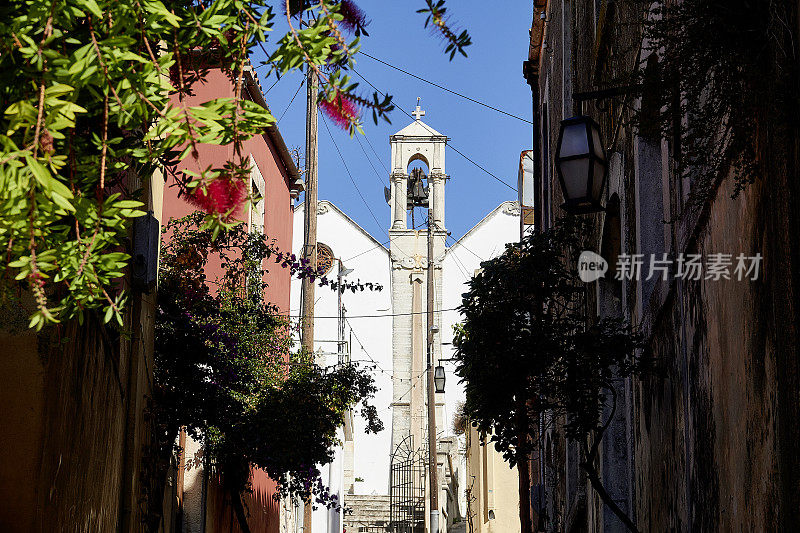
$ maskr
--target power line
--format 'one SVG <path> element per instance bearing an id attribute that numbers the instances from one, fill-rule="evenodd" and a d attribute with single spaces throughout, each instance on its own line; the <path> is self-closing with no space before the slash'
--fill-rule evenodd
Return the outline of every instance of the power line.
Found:
<path id="1" fill-rule="evenodd" d="M 449 147 L 468 161 L 492 177 L 496 180 L 501 183 L 515 192 L 518 192 L 516 188 L 506 182 L 488 170 L 470 158 L 457 149 L 456 147 L 449 143 L 446 145 Z"/>
<path id="2" fill-rule="evenodd" d="M 467 269 L 455 253 L 455 251 L 451 249 L 450 251 L 451 252 L 455 263 L 458 268 L 467 280 L 470 279 L 470 275 L 468 274 Z"/>
<path id="3" fill-rule="evenodd" d="M 401 68 L 373 56 L 361 50 L 360 54 L 365 56 L 400 72 L 450 93 L 487 108 L 516 119 L 532 125 L 533 122 L 524 118 L 502 110 L 485 103 L 462 94 L 436 83 L 421 77 Z"/>
<path id="4" fill-rule="evenodd" d="M 486 260 L 483 258 L 464 245 L 448 234 L 447 237 L 448 237 L 453 241 L 453 245 L 450 249 L 452 250 L 454 246 L 461 246 L 482 262 Z"/>
<path id="5" fill-rule="evenodd" d="M 401 316 L 410 316 L 420 314 L 427 314 L 427 311 L 419 311 L 417 312 L 381 314 L 365 315 L 351 315 L 346 317 L 346 319 L 367 318 L 379 318 Z M 460 311 L 460 308 L 450 308 L 448 309 L 443 309 L 435 310 L 434 313 L 445 312 Z M 315 319 L 338 319 L 340 316 L 321 316 L 315 315 Z M 302 318 L 302 315 L 280 315 L 282 316 L 286 316 L 290 318 Z"/>
<path id="6" fill-rule="evenodd" d="M 464 275 L 465 279 L 469 280 L 470 279 L 470 275 L 468 274 L 467 269 L 456 255 L 453 252 L 453 257 L 456 264 L 456 265 L 463 275 Z"/>
<path id="7" fill-rule="evenodd" d="M 323 122 L 330 137 L 347 173 L 359 196 L 369 212 L 376 224 L 387 237 L 391 238 L 383 228 L 361 192 L 347 166 L 344 158 L 335 140 L 324 116 L 322 114 Z"/>
<path id="8" fill-rule="evenodd" d="M 355 332 L 352 326 L 347 319 L 350 317 L 345 317 L 345 322 L 350 326 L 350 330 L 353 336 L 358 343 L 360 347 L 363 352 L 367 357 L 375 366 L 378 369 L 383 373 L 391 376 L 391 372 L 389 372 L 382 368 L 374 359 L 369 352 L 365 349 L 363 344 Z M 351 345 L 351 355 L 353 348 Z"/>
<path id="9" fill-rule="evenodd" d="M 380 163 L 386 170 L 387 174 L 391 173 L 389 169 L 385 164 L 383 160 L 377 153 L 370 141 L 368 136 L 364 134 L 364 138 L 367 142 L 376 158 Z"/>
<path id="10" fill-rule="evenodd" d="M 447 143 L 447 146 L 453 150 L 458 154 L 497 181 L 501 183 L 515 192 L 517 192 L 517 189 L 471 159 L 460 151 L 451 143 Z M 361 74 L 354 69 L 350 69 L 360 77 L 377 92 L 385 97 L 387 95 L 381 91 Z M 410 118 L 416 121 L 413 116 L 406 111 L 401 107 L 396 107 Z M 421 122 L 419 123 L 424 126 L 433 134 L 434 133 L 428 126 Z"/>
<path id="11" fill-rule="evenodd" d="M 343 263 L 347 263 L 351 260 L 361 256 L 374 250 L 380 247 L 384 247 L 389 244 L 392 240 L 391 237 L 388 241 L 381 243 L 373 247 L 363 251 L 347 259 L 342 259 Z"/>
<path id="12" fill-rule="evenodd" d="M 346 259 L 342 259 L 343 262 L 346 263 L 353 259 L 357 258 L 378 248 L 387 246 L 396 239 L 390 237 L 389 240 L 380 243 L 372 247 Z M 413 229 L 417 229 L 422 226 L 426 222 L 422 221 Z"/>
<path id="13" fill-rule="evenodd" d="M 400 396 L 394 401 L 399 401 L 412 392 L 414 388 L 418 385 L 421 378 L 426 375 L 428 369 L 423 369 L 417 376 L 413 376 L 408 380 L 410 385 L 408 390 Z"/>
<path id="14" fill-rule="evenodd" d="M 305 77 L 301 82 L 294 95 L 287 106 L 286 107 L 278 120 L 277 119 L 276 125 L 279 123 L 286 113 L 299 93 L 300 89 L 302 88 L 305 83 Z"/>
<path id="15" fill-rule="evenodd" d="M 372 162 L 362 144 L 357 134 L 355 137 L 370 166 L 378 179 L 382 186 L 386 184 L 385 183 L 378 172 L 375 168 Z"/>
<path id="16" fill-rule="evenodd" d="M 389 243 L 393 242 L 396 237 L 389 237 L 389 241 L 381 242 L 372 247 L 360 252 L 353 256 L 346 259 L 342 259 L 343 264 L 347 262 L 370 252 L 378 248 L 387 246 Z M 419 229 L 425 224 L 424 220 L 411 229 Z M 410 257 L 407 253 L 405 257 Z"/>

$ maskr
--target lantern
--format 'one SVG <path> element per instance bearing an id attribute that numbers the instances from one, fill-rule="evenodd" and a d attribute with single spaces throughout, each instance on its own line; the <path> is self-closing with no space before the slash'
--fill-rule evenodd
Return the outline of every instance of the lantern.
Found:
<path id="1" fill-rule="evenodd" d="M 445 370 L 443 366 L 439 365 L 434 368 L 434 375 L 435 393 L 445 393 Z"/>
<path id="2" fill-rule="evenodd" d="M 561 207 L 572 214 L 590 213 L 604 210 L 601 203 L 607 170 L 607 161 L 604 148 L 601 141 L 599 127 L 590 117 L 578 116 L 563 120 L 561 124 L 556 154 L 556 168 L 565 201 Z"/>

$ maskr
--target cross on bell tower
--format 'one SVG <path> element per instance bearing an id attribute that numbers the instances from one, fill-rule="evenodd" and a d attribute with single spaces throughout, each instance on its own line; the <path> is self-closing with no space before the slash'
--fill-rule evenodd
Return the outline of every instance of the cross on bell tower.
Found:
<path id="1" fill-rule="evenodd" d="M 426 114 L 424 110 L 422 110 L 420 106 L 420 102 L 421 98 L 419 96 L 417 99 L 417 104 L 415 109 L 412 113 L 413 116 L 414 114 L 415 120 L 420 120 L 420 118 Z"/>

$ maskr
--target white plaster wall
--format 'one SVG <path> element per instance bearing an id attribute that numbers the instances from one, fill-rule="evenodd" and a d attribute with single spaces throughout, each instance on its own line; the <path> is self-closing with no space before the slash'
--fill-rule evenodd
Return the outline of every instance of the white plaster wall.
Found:
<path id="1" fill-rule="evenodd" d="M 389 252 L 329 202 L 321 201 L 318 219 L 318 241 L 330 246 L 335 256 L 344 260 L 345 267 L 355 269 L 346 280 L 378 283 L 384 286 L 382 292 L 368 291 L 343 294 L 343 302 L 349 318 L 344 337 L 349 340 L 351 327 L 353 333 L 352 360 L 371 364 L 371 359 L 380 367 L 373 371 L 378 391 L 374 402 L 386 429 L 376 435 L 364 433 L 365 423 L 356 410 L 354 434 L 354 476 L 365 479 L 358 492 L 388 494 L 389 459 L 391 424 L 392 365 L 391 350 L 391 317 L 367 318 L 362 315 L 391 315 Z M 327 287 L 317 286 L 315 312 L 315 340 L 335 340 L 337 336 L 337 294 Z M 303 207 L 299 205 L 294 214 L 293 253 L 300 255 L 303 242 Z M 291 315 L 299 315 L 301 296 L 301 282 L 293 279 L 291 290 Z M 315 342 L 315 348 L 335 352 L 335 343 Z M 341 485 L 342 468 L 335 468 L 335 485 Z M 328 276 L 335 280 L 337 266 Z"/>
<path id="2" fill-rule="evenodd" d="M 344 453 L 342 447 L 337 447 L 333 461 L 327 465 L 321 466 L 321 476 L 323 481 L 330 489 L 331 494 L 337 496 L 340 503 L 344 498 L 343 475 L 343 461 Z M 319 504 L 317 508 L 313 511 L 312 522 L 312 533 L 342 533 L 343 529 L 343 520 L 340 512 L 334 508 L 329 509 Z M 335 355 L 328 355 L 326 364 L 334 364 L 337 358 Z M 337 432 L 337 436 L 341 441 L 345 437 L 342 427 Z"/>

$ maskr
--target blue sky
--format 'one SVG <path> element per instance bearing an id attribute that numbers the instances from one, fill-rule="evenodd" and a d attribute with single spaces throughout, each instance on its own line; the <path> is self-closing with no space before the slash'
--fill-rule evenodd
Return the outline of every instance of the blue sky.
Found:
<path id="1" fill-rule="evenodd" d="M 532 11 L 531 2 L 507 1 L 500 10 L 495 4 L 473 0 L 450 0 L 446 6 L 456 29 L 468 29 L 474 43 L 467 49 L 468 57 L 458 56 L 452 61 L 443 52 L 445 45 L 439 37 L 423 27 L 424 16 L 415 12 L 425 4 L 422 0 L 391 2 L 384 0 L 360 0 L 358 4 L 372 21 L 360 48 L 371 55 L 456 91 L 529 120 L 531 116 L 531 92 L 522 76 L 522 62 L 527 58 L 528 40 Z M 364 56 L 357 56 L 356 70 L 380 90 L 393 94 L 395 105 L 411 113 L 419 96 L 427 113 L 422 120 L 451 139 L 451 144 L 482 166 L 515 187 L 520 151 L 530 148 L 532 132 L 529 124 L 488 109 L 403 74 Z M 319 125 L 319 198 L 332 201 L 381 242 L 387 241 L 390 211 L 384 199 L 383 186 L 387 184 L 390 161 L 389 136 L 409 124 L 412 120 L 398 109 L 391 114 L 392 124 L 382 123 L 376 126 L 369 115 L 364 119 L 366 138 L 358 141 L 327 121 L 333 137 L 358 188 L 351 182 L 322 119 Z M 448 176 L 446 226 L 456 240 L 502 201 L 515 199 L 517 194 L 448 148 L 446 164 Z M 276 118 L 285 113 L 278 126 L 288 146 L 305 149 L 305 86 L 289 106 L 303 78 L 298 72 L 282 78 L 265 96 Z M 275 36 L 281 36 L 286 27 L 282 15 L 277 15 Z M 354 74 L 364 95 L 371 95 L 373 90 Z M 265 91 L 274 83 L 274 78 L 265 79 L 262 73 L 261 82 Z M 263 54 L 256 53 L 254 64 L 263 59 Z"/>

